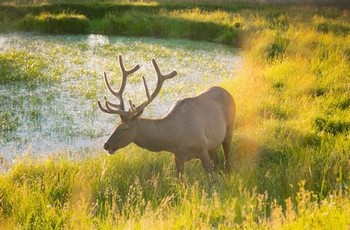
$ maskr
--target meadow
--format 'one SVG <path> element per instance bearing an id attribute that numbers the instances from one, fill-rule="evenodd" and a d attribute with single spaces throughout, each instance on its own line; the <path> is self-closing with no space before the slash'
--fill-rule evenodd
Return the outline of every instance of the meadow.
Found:
<path id="1" fill-rule="evenodd" d="M 0 109 L 1 124 L 3 128 L 0 132 L 0 153 L 7 162 L 17 156 L 27 152 L 35 152 L 36 155 L 65 150 L 75 152 L 79 149 L 94 147 L 99 150 L 117 122 L 117 117 L 102 113 L 97 107 L 96 99 L 102 100 L 104 96 L 114 99 L 106 90 L 103 79 L 103 72 L 107 73 L 114 87 L 118 87 L 120 83 L 120 73 L 115 54 L 123 54 L 126 66 L 140 64 L 142 69 L 130 77 L 125 92 L 125 97 L 131 99 L 138 105 L 144 98 L 141 74 L 145 76 L 151 88 L 155 87 L 156 77 L 150 60 L 155 57 L 164 70 L 178 69 L 178 76 L 162 92 L 154 103 L 145 111 L 144 117 L 159 117 L 166 113 L 175 101 L 181 98 L 196 95 L 213 84 L 219 84 L 223 79 L 231 77 L 233 70 L 240 66 L 241 58 L 236 50 L 220 45 L 204 42 L 170 39 L 133 38 L 98 35 L 49 35 L 25 33 L 11 33 L 0 35 L 1 53 L 2 79 Z M 212 60 L 211 55 L 215 55 L 216 59 Z M 190 67 L 189 62 L 193 63 Z"/>
<path id="2" fill-rule="evenodd" d="M 85 157 L 73 160 L 67 153 L 63 152 L 44 157 L 24 156 L 16 160 L 8 171 L 0 175 L 0 227 L 7 229 L 15 228 L 54 229 L 60 228 L 99 229 L 213 229 L 348 229 L 350 225 L 350 198 L 349 194 L 350 172 L 350 14 L 347 8 L 303 6 L 253 6 L 249 4 L 232 4 L 226 7 L 214 4 L 196 5 L 182 2 L 178 4 L 138 4 L 54 5 L 1 5 L 0 29 L 4 32 L 13 31 L 34 31 L 42 33 L 101 33 L 109 35 L 137 36 L 147 36 L 159 38 L 177 38 L 215 42 L 240 48 L 244 59 L 243 66 L 232 78 L 226 78 L 221 85 L 230 91 L 236 100 L 237 114 L 235 133 L 232 141 L 233 167 L 231 174 L 225 174 L 220 171 L 211 175 L 206 175 L 198 161 L 186 163 L 185 176 L 181 181 L 176 178 L 171 153 L 152 153 L 131 145 L 113 156 L 106 156 L 104 152 L 84 153 Z M 35 57 L 26 57 L 35 63 L 28 73 L 12 76 L 21 81 L 43 81 L 34 71 L 43 67 Z M 67 22 L 61 18 L 69 18 L 83 27 L 76 26 L 78 31 L 67 31 L 65 26 L 50 26 Z M 7 71 L 6 63 L 17 58 L 6 56 L 0 58 L 1 71 Z M 4 116 L 2 124 L 12 127 L 11 116 Z M 2 85 L 15 79 L 0 80 Z M 222 163 L 222 151 L 217 149 Z M 73 12 L 69 7 L 75 7 Z"/>

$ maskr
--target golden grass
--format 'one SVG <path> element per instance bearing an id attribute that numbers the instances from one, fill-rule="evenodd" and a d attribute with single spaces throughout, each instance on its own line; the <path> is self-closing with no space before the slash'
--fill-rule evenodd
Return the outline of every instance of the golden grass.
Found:
<path id="1" fill-rule="evenodd" d="M 349 59 L 350 53 L 349 16 L 334 8 L 317 10 L 310 8 L 272 8 L 263 11 L 253 9 L 240 11 L 233 14 L 229 12 L 206 12 L 198 9 L 173 11 L 174 17 L 182 17 L 192 20 L 211 20 L 223 23 L 234 23 L 235 16 L 244 22 L 242 32 L 244 65 L 242 70 L 235 79 L 222 83 L 234 96 L 237 106 L 237 126 L 233 140 L 234 168 L 230 175 L 216 174 L 209 176 L 204 174 L 199 163 L 193 160 L 186 166 L 186 175 L 181 182 L 174 177 L 174 166 L 169 154 L 158 155 L 131 146 L 118 155 L 109 158 L 100 155 L 72 162 L 66 158 L 49 158 L 42 161 L 25 161 L 17 163 L 9 173 L 0 176 L 0 228 L 61 228 L 140 229 L 145 228 L 164 229 L 168 228 L 179 229 L 298 229 L 302 228 L 321 229 L 348 229 L 350 225 L 350 199 L 348 186 L 350 181 L 350 144 L 349 139 L 350 125 L 349 100 L 350 64 Z"/>

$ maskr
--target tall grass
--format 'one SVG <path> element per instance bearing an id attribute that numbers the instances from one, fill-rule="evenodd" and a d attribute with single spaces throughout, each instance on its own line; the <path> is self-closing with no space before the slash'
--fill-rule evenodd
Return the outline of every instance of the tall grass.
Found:
<path id="1" fill-rule="evenodd" d="M 217 42 L 231 45 L 238 41 L 238 29 L 231 26 L 223 24 L 220 19 L 217 24 L 216 21 L 193 20 L 189 20 L 180 16 L 173 12 L 163 11 L 156 15 L 152 14 L 135 11 L 130 11 L 132 12 L 120 15 L 111 13 L 106 15 L 105 17 L 92 23 L 92 27 L 95 32 L 107 34 L 133 36 L 147 36 L 165 38 L 178 38 L 194 40 L 201 40 Z M 187 11 L 182 13 L 186 15 Z M 173 14 L 169 17 L 169 13 Z"/>
<path id="2" fill-rule="evenodd" d="M 99 228 L 103 229 L 118 228 L 204 228 L 286 228 L 290 229 L 311 228 L 347 229 L 350 225 L 350 200 L 348 187 L 350 180 L 350 143 L 349 139 L 350 109 L 350 72 L 349 51 L 350 43 L 348 11 L 331 8 L 292 8 L 272 7 L 263 9 L 246 9 L 239 11 L 221 11 L 211 12 L 196 9 L 158 11 L 157 16 L 141 14 L 133 20 L 127 15 L 107 15 L 104 23 L 122 26 L 126 21 L 124 32 L 130 27 L 143 32 L 139 35 L 157 36 L 143 27 L 145 18 L 155 28 L 159 15 L 168 14 L 163 23 L 177 27 L 178 20 L 187 20 L 191 23 L 206 23 L 215 27 L 200 27 L 209 34 L 218 25 L 224 28 L 239 28 L 238 32 L 245 58 L 244 66 L 238 77 L 223 84 L 233 94 L 237 104 L 237 117 L 235 135 L 233 139 L 234 168 L 230 176 L 219 173 L 209 176 L 204 174 L 199 162 L 193 161 L 186 165 L 186 176 L 181 182 L 175 178 L 173 162 L 169 154 L 149 153 L 133 146 L 129 147 L 112 157 L 97 155 L 73 161 L 64 155 L 38 160 L 27 158 L 16 163 L 9 172 L 0 176 L 0 222 L 3 228 Z M 207 33 L 201 32 L 195 39 L 205 39 Z"/>
<path id="3" fill-rule="evenodd" d="M 259 193 L 254 189 L 249 189 L 245 178 L 238 174 L 226 175 L 215 174 L 209 177 L 203 173 L 198 162 L 190 162 L 186 169 L 186 175 L 182 181 L 178 181 L 174 176 L 175 170 L 172 164 L 172 158 L 166 154 L 161 155 L 141 151 L 133 146 L 115 156 L 111 157 L 101 155 L 73 162 L 67 156 L 58 156 L 40 160 L 29 157 L 19 161 L 10 172 L 0 177 L 0 221 L 1 228 L 12 228 L 16 227 L 27 228 L 100 228 L 104 229 L 117 228 L 147 228 L 152 227 L 157 229 L 176 228 L 267 228 L 274 227 L 299 228 L 308 225 L 313 228 L 326 226 L 344 228 L 350 224 L 348 220 L 350 203 L 347 191 L 342 189 L 329 195 L 319 203 L 317 194 L 305 188 L 305 180 L 295 186 L 295 197 L 286 199 L 282 204 L 267 193 Z"/>
<path id="4" fill-rule="evenodd" d="M 251 23 L 264 25 L 265 29 L 248 35 L 252 37 L 246 40 L 245 47 L 247 51 L 246 60 L 246 67 L 231 89 L 237 100 L 237 108 L 242 108 L 241 112 L 238 117 L 238 129 L 245 133 L 250 133 L 260 145 L 259 162 L 256 173 L 260 192 L 267 191 L 281 200 L 293 195 L 295 186 L 301 179 L 306 179 L 306 186 L 314 191 L 320 192 L 320 196 L 326 195 L 331 189 L 348 183 L 350 175 L 348 173 L 350 156 L 349 129 L 350 116 L 347 101 L 349 94 L 350 63 L 346 51 L 350 44 L 348 28 L 349 17 L 341 12 L 330 18 L 317 12 L 310 15 L 310 10 L 291 9 L 288 13 L 282 10 L 267 12 L 258 20 Z M 329 24 L 343 25 L 341 31 L 319 31 L 319 22 Z"/>
<path id="5" fill-rule="evenodd" d="M 70 13 L 65 13 L 53 14 L 44 12 L 34 17 L 32 14 L 27 14 L 22 21 L 20 26 L 25 30 L 37 31 L 45 33 L 55 33 L 72 34 L 87 33 L 89 25 L 89 21 L 86 16 L 78 14 Z"/>
<path id="6" fill-rule="evenodd" d="M 42 7 L 6 7 L 2 10 L 6 16 L 0 23 L 0 30 L 2 23 L 5 31 L 12 29 L 18 30 L 65 34 L 70 33 L 99 33 L 112 35 L 135 36 L 147 36 L 165 38 L 179 38 L 195 40 L 201 40 L 224 43 L 224 44 L 233 45 L 238 43 L 241 28 L 240 17 L 235 17 L 231 18 L 227 12 L 221 10 L 213 12 L 200 10 L 198 7 L 190 10 L 172 10 L 165 7 L 142 6 L 108 5 L 99 7 L 96 9 L 82 5 L 76 5 L 77 10 L 74 10 L 71 5 L 67 4 Z M 13 21 L 7 26 L 8 21 Z M 198 16 L 195 21 L 196 14 Z"/>

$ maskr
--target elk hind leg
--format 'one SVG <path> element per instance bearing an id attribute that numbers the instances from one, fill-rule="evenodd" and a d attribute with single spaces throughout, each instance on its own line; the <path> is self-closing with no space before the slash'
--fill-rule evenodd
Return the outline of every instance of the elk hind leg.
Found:
<path id="1" fill-rule="evenodd" d="M 184 160 L 175 156 L 175 161 L 177 173 L 177 177 L 180 179 L 183 176 L 184 172 L 184 162 L 185 164 Z"/>
<path id="2" fill-rule="evenodd" d="M 213 171 L 213 165 L 210 159 L 209 155 L 207 151 L 205 151 L 201 153 L 200 158 L 201 161 L 203 166 L 207 173 L 211 174 Z"/>
<path id="3" fill-rule="evenodd" d="M 214 170 L 217 170 L 218 168 L 218 159 L 217 154 L 215 149 L 209 151 L 209 155 L 214 165 Z"/>
<path id="4" fill-rule="evenodd" d="M 223 146 L 224 155 L 225 159 L 225 169 L 228 173 L 231 169 L 231 147 L 232 137 L 232 133 L 228 133 L 230 134 L 226 136 L 222 144 Z"/>

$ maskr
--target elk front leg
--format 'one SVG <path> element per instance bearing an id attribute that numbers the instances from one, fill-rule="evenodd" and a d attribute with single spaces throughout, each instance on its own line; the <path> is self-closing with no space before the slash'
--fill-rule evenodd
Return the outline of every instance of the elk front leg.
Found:
<path id="1" fill-rule="evenodd" d="M 213 165 L 210 159 L 209 155 L 207 151 L 205 151 L 201 153 L 200 158 L 201 161 L 203 166 L 207 173 L 211 174 L 213 171 Z"/>
<path id="2" fill-rule="evenodd" d="M 175 156 L 175 161 L 177 173 L 177 177 L 180 179 L 183 176 L 184 172 L 184 160 Z"/>

